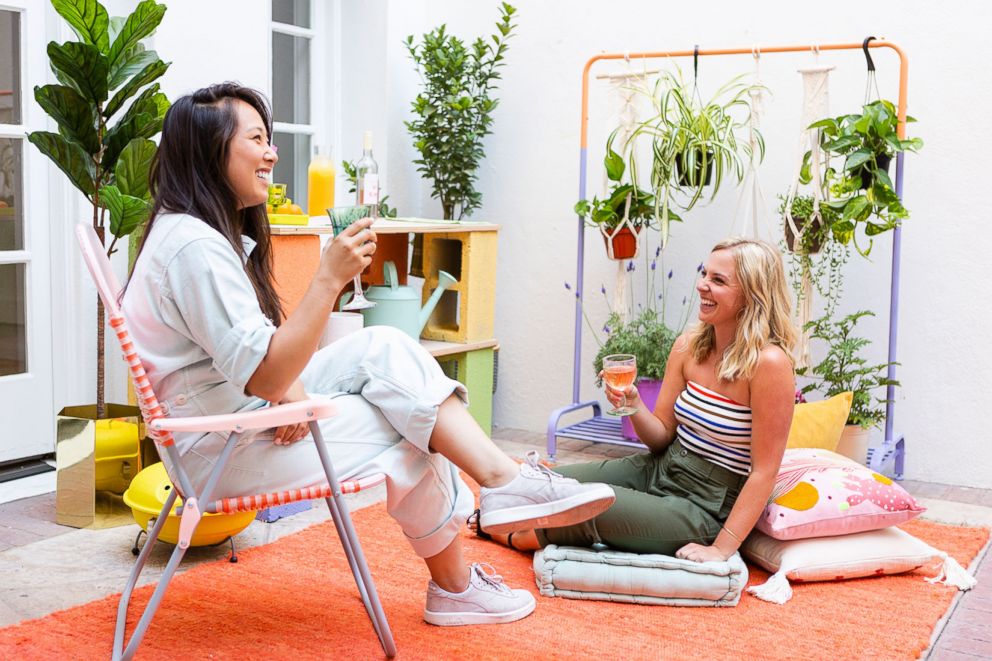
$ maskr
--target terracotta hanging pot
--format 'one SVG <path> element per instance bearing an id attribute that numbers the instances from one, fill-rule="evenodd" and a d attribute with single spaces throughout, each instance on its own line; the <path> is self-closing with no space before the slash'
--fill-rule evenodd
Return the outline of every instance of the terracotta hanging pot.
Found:
<path id="1" fill-rule="evenodd" d="M 607 250 L 607 254 L 610 259 L 619 260 L 631 259 L 637 255 L 639 243 L 638 240 L 639 227 L 632 231 L 629 226 L 624 225 L 616 229 L 612 230 L 601 229 L 601 233 Z"/>

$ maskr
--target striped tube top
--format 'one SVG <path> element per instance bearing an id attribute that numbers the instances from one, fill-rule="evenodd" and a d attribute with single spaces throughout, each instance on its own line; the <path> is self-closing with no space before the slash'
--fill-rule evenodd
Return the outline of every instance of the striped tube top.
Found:
<path id="1" fill-rule="evenodd" d="M 705 458 L 733 472 L 744 475 L 749 475 L 751 463 L 751 447 L 752 413 L 750 408 L 723 396 L 690 380 L 675 402 L 674 410 L 677 423 L 676 436 L 684 446 Z"/>

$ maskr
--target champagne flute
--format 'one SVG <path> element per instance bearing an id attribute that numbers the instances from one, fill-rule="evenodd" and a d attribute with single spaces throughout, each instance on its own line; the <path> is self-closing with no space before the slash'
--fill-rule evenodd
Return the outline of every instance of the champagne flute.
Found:
<path id="1" fill-rule="evenodd" d="M 628 406 L 625 393 L 626 389 L 633 383 L 637 375 L 636 359 L 634 355 L 628 354 L 615 354 L 604 357 L 603 362 L 603 368 L 604 378 L 608 385 L 615 390 L 620 391 L 623 400 L 622 405 L 606 412 L 607 414 L 617 416 L 629 416 L 637 412 L 637 408 Z"/>
<path id="2" fill-rule="evenodd" d="M 335 207 L 328 210 L 334 235 L 336 237 L 354 222 L 369 215 L 370 209 L 368 205 L 358 205 L 356 206 Z M 341 308 L 346 311 L 366 309 L 375 307 L 376 303 L 369 301 L 364 295 L 359 274 L 356 274 L 353 279 L 354 291 L 354 298 Z"/>

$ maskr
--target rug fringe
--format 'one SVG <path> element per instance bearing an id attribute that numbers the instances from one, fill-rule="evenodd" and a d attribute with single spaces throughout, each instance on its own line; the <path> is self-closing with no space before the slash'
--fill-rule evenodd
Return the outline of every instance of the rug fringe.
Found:
<path id="1" fill-rule="evenodd" d="M 747 592 L 762 600 L 778 604 L 784 604 L 792 598 L 793 592 L 784 571 L 780 571 L 771 575 L 764 584 L 747 587 Z"/>
<path id="2" fill-rule="evenodd" d="M 971 575 L 952 557 L 945 552 L 940 552 L 940 556 L 943 560 L 940 572 L 937 576 L 924 579 L 930 583 L 936 583 L 941 582 L 949 586 L 955 587 L 962 591 L 966 591 L 971 589 L 977 585 L 977 579 Z"/>

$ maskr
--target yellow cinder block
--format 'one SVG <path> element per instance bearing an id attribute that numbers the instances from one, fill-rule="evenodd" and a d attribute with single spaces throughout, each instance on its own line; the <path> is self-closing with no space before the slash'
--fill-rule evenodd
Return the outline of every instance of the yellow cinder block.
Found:
<path id="1" fill-rule="evenodd" d="M 424 271 L 426 278 L 423 297 L 425 302 L 438 283 L 438 270 L 445 270 L 459 281 L 445 293 L 429 319 L 422 334 L 423 338 L 451 342 L 466 342 L 489 339 L 494 336 L 497 241 L 497 230 L 426 234 L 424 242 Z"/>

